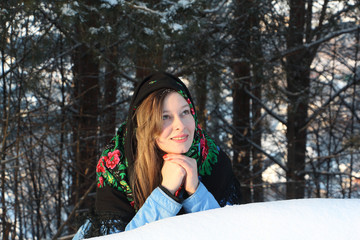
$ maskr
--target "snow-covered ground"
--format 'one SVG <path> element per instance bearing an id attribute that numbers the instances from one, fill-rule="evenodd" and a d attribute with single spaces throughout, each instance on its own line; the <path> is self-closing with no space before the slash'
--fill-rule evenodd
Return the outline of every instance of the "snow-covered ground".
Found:
<path id="1" fill-rule="evenodd" d="M 252 239 L 257 240 L 261 239 L 272 240 L 323 240 L 360 240 L 360 199 L 303 199 L 299 200 L 291 200 L 249 204 L 234 206 L 229 206 L 224 208 L 173 217 L 148 224 L 135 230 L 92 239 L 101 240 L 143 239 L 150 240 L 177 239 L 182 240 L 197 239 L 219 239 L 223 240 L 230 239 Z"/>

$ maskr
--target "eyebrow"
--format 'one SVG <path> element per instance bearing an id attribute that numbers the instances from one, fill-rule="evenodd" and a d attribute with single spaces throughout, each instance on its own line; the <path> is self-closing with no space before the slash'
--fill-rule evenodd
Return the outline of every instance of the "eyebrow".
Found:
<path id="1" fill-rule="evenodd" d="M 189 107 L 189 108 L 191 107 L 187 104 L 183 105 L 180 109 L 185 109 L 183 108 Z M 164 110 L 163 113 L 171 112 L 169 110 Z"/>

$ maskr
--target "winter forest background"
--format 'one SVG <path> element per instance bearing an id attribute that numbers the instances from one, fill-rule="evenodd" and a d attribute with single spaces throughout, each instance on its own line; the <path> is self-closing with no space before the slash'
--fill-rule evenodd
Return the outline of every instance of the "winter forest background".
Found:
<path id="1" fill-rule="evenodd" d="M 233 160 L 234 170 L 241 184 L 245 203 L 300 198 L 360 198 L 360 26 L 360 2 L 355 0 L 153 0 L 146 1 L 104 0 L 53 1 L 35 0 L 8 0 L 0 2 L 0 122 L 0 196 L 0 231 L 3 239 L 48 239 L 71 235 L 77 228 L 77 217 L 90 209 L 94 202 L 95 184 L 95 169 L 101 149 L 111 139 L 120 123 L 125 120 L 129 100 L 136 82 L 155 70 L 167 71 L 181 77 L 189 86 L 195 99 L 201 124 Z"/>

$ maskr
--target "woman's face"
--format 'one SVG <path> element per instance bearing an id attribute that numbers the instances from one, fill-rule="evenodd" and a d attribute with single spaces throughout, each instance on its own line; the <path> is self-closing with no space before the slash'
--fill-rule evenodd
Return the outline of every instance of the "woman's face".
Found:
<path id="1" fill-rule="evenodd" d="M 189 105 L 185 99 L 177 92 L 171 92 L 165 97 L 162 108 L 162 116 L 163 122 L 162 131 L 160 135 L 156 140 L 158 147 L 162 150 L 167 153 L 173 153 L 177 154 L 186 153 L 189 149 L 192 143 L 194 137 L 195 125 L 195 121 L 191 113 Z"/>

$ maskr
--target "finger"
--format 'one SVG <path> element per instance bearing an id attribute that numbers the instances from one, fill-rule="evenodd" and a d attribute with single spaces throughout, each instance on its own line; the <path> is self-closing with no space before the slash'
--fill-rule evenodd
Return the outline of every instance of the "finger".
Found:
<path id="1" fill-rule="evenodd" d="M 178 164 L 179 165 L 185 169 L 187 173 L 193 172 L 197 170 L 197 165 L 195 160 L 179 158 L 172 158 L 167 160 L 164 162 L 169 162 Z"/>
<path id="2" fill-rule="evenodd" d="M 170 172 L 171 175 L 175 175 L 175 173 L 179 173 L 179 174 L 183 173 L 183 175 L 187 173 L 186 172 L 184 168 L 179 164 L 177 162 L 171 161 L 167 161 L 163 163 L 162 171 L 166 171 Z"/>
<path id="3" fill-rule="evenodd" d="M 162 181 L 161 185 L 167 189 L 173 194 L 175 193 L 175 192 L 183 183 L 185 179 L 186 173 L 185 169 L 183 168 L 178 164 L 171 162 L 167 161 L 169 162 L 164 162 L 164 164 L 161 171 L 162 175 Z"/>
<path id="4" fill-rule="evenodd" d="M 186 161 L 192 164 L 196 163 L 196 160 L 192 158 L 188 157 L 184 155 L 178 154 L 165 154 L 163 157 L 164 160 L 167 161 L 177 159 L 184 161 Z"/>
<path id="5" fill-rule="evenodd" d="M 196 190 L 199 184 L 198 174 L 197 169 L 196 161 L 194 159 L 194 164 L 188 163 L 190 162 L 181 158 L 175 158 L 170 160 L 164 161 L 166 162 L 178 164 L 183 167 L 183 168 L 186 172 L 185 181 L 184 183 L 185 189 L 189 195 L 192 195 Z"/>
<path id="6" fill-rule="evenodd" d="M 164 163 L 166 162 L 170 162 L 175 163 L 181 166 L 185 170 L 186 174 L 186 179 L 190 180 L 187 182 L 191 182 L 193 183 L 198 181 L 198 176 L 197 163 L 195 159 L 179 154 L 166 154 L 164 157 Z"/>

